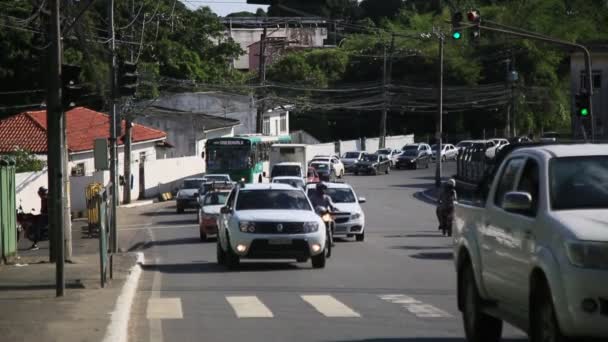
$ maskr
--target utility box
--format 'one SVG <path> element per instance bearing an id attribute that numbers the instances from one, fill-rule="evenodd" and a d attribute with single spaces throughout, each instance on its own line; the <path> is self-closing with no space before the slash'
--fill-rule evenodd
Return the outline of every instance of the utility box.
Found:
<path id="1" fill-rule="evenodd" d="M 109 146 L 108 142 L 106 138 L 99 138 L 94 140 L 94 165 L 96 171 L 109 170 L 109 157 L 108 152 Z"/>
<path id="2" fill-rule="evenodd" d="M 16 168 L 14 159 L 7 157 L 0 157 L 0 261 L 7 263 L 11 263 L 17 254 L 17 233 L 16 210 L 16 187 L 15 174 Z"/>

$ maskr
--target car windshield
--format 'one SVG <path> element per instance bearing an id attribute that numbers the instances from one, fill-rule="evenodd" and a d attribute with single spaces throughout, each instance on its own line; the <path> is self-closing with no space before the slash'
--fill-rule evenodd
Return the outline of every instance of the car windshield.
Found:
<path id="1" fill-rule="evenodd" d="M 228 192 L 212 192 L 214 193 L 207 194 L 204 199 L 203 205 L 205 206 L 210 205 L 224 205 L 226 202 L 227 198 L 229 194 Z"/>
<path id="2" fill-rule="evenodd" d="M 372 154 L 370 155 L 365 155 L 363 158 L 364 161 L 373 162 L 377 162 L 378 160 L 378 155 Z"/>
<path id="3" fill-rule="evenodd" d="M 551 160 L 550 167 L 550 191 L 551 203 L 553 210 L 590 209 L 608 208 L 608 156 L 591 157 L 580 157 L 556 158 Z"/>
<path id="4" fill-rule="evenodd" d="M 390 154 L 390 150 L 379 150 L 378 149 L 377 154 L 386 155 Z"/>
<path id="5" fill-rule="evenodd" d="M 314 163 L 310 165 L 315 169 L 315 170 L 320 171 L 328 170 L 329 169 L 329 165 L 325 163 Z"/>
<path id="6" fill-rule="evenodd" d="M 356 199 L 354 194 L 352 190 L 347 188 L 329 188 L 326 190 L 326 194 L 329 195 L 334 203 L 355 203 Z"/>
<path id="7" fill-rule="evenodd" d="M 358 159 L 360 155 L 360 153 L 356 152 L 348 152 L 344 154 L 343 158 L 350 159 Z"/>
<path id="8" fill-rule="evenodd" d="M 416 156 L 418 153 L 418 146 L 405 146 L 403 149 L 403 150 L 402 154 L 408 156 Z"/>
<path id="9" fill-rule="evenodd" d="M 301 179 L 275 179 L 274 178 L 273 183 L 277 183 L 286 184 L 290 185 L 294 187 L 303 187 L 304 185 L 304 181 Z"/>
<path id="10" fill-rule="evenodd" d="M 298 165 L 276 165 L 272 168 L 271 177 L 271 178 L 283 176 L 300 176 L 301 174 L 301 167 Z"/>
<path id="11" fill-rule="evenodd" d="M 203 181 L 199 180 L 185 180 L 182 187 L 184 189 L 199 189 L 203 183 Z"/>
<path id="12" fill-rule="evenodd" d="M 228 177 L 224 176 L 205 176 L 205 178 L 204 178 L 206 182 L 217 182 L 230 181 L 230 179 Z"/>
<path id="13" fill-rule="evenodd" d="M 237 210 L 312 210 L 310 205 L 304 192 L 296 190 L 241 190 L 238 195 L 236 209 Z"/>

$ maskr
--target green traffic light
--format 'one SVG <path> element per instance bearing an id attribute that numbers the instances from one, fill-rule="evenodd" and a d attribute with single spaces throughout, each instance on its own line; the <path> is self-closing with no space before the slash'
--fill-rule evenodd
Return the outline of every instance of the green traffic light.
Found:
<path id="1" fill-rule="evenodd" d="M 586 108 L 582 108 L 580 111 L 581 116 L 585 116 L 589 115 L 589 110 Z"/>
<path id="2" fill-rule="evenodd" d="M 454 38 L 452 39 L 459 40 L 461 37 L 462 36 L 460 32 L 454 32 L 452 36 Z"/>

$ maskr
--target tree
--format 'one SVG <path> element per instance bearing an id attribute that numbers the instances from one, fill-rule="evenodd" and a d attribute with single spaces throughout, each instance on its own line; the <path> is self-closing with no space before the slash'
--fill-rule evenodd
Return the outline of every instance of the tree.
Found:
<path id="1" fill-rule="evenodd" d="M 37 172 L 42 170 L 46 166 L 46 162 L 40 159 L 34 154 L 26 150 L 20 148 L 16 148 L 14 152 L 9 154 L 11 156 L 15 158 L 16 164 L 16 173 L 29 172 Z"/>

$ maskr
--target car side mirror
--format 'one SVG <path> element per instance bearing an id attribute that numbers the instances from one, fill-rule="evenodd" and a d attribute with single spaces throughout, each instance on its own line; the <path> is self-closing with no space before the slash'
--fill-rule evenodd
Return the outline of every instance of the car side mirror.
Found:
<path id="1" fill-rule="evenodd" d="M 230 207 L 226 206 L 225 206 L 221 208 L 220 211 L 221 214 L 230 214 L 232 211 Z"/>
<path id="2" fill-rule="evenodd" d="M 530 193 L 524 192 L 509 192 L 504 195 L 503 204 L 503 209 L 510 212 L 524 212 L 532 210 L 532 197 Z"/>
<path id="3" fill-rule="evenodd" d="M 366 203 L 366 198 L 364 197 L 359 197 L 358 200 L 359 203 Z"/>

